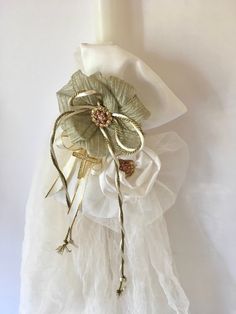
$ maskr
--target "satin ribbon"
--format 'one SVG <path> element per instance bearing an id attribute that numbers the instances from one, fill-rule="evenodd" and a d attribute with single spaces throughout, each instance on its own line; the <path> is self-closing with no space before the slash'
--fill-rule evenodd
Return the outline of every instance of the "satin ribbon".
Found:
<path id="1" fill-rule="evenodd" d="M 58 172 L 59 176 L 53 184 L 46 196 L 50 195 L 62 187 L 64 187 L 68 212 L 69 214 L 72 207 L 77 206 L 77 207 L 74 217 L 65 237 L 64 242 L 57 250 L 59 253 L 63 253 L 65 249 L 70 252 L 68 245 L 69 244 L 75 245 L 72 236 L 72 230 L 80 209 L 82 205 L 82 201 L 86 183 L 89 173 L 87 173 L 83 183 L 84 183 L 80 195 L 78 195 L 78 191 L 76 188 L 72 202 L 68 190 L 68 185 L 67 181 L 72 171 L 75 160 L 70 158 L 65 167 L 61 171 L 54 148 L 57 130 L 69 119 L 76 115 L 80 114 L 82 112 L 94 109 L 102 105 L 102 95 L 94 90 L 87 90 L 75 94 L 69 101 L 69 110 L 62 113 L 55 121 L 50 142 L 50 150 L 52 161 Z M 114 152 L 114 143 L 118 146 L 123 154 L 133 154 L 141 150 L 144 144 L 144 139 L 142 131 L 139 125 L 134 120 L 123 114 L 119 113 L 112 113 L 112 117 L 115 125 L 115 142 L 110 137 L 105 127 L 99 127 L 99 128 L 107 145 L 108 150 L 115 164 L 116 174 L 116 186 L 118 198 L 119 210 L 120 232 L 121 236 L 120 247 L 121 252 L 120 271 L 120 283 L 116 294 L 121 295 L 125 288 L 127 279 L 125 275 L 124 267 L 125 261 L 124 257 L 125 253 L 125 237 L 124 222 L 123 203 L 122 194 L 120 188 L 119 161 Z M 127 122 L 138 134 L 140 141 L 137 147 L 134 148 L 128 147 L 123 143 L 119 136 L 118 128 L 119 127 L 119 120 Z M 87 96 L 97 96 L 97 105 L 85 103 L 84 105 L 73 105 L 73 101 L 78 98 L 88 97 Z M 69 147 L 62 145 L 73 152 L 73 144 Z M 58 182 L 60 177 L 62 186 Z M 80 179 L 77 186 L 78 189 L 80 181 Z M 63 138 L 61 140 L 63 143 Z"/>

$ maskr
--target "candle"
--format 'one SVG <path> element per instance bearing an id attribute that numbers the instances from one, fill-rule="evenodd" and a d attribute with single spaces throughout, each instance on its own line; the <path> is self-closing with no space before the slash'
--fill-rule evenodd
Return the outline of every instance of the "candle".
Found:
<path id="1" fill-rule="evenodd" d="M 97 0 L 97 18 L 96 37 L 97 43 L 111 42 L 113 38 L 112 17 L 112 12 L 114 12 L 114 5 L 116 0 Z"/>

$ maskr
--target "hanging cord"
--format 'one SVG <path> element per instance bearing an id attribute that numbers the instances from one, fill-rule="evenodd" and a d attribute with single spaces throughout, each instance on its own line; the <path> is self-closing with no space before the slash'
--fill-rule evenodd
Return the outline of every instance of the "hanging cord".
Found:
<path id="1" fill-rule="evenodd" d="M 95 106 L 89 105 L 83 105 L 85 106 L 81 106 L 78 108 L 76 107 L 75 109 L 67 111 L 59 115 L 54 124 L 52 133 L 50 141 L 50 153 L 53 164 L 57 170 L 65 191 L 66 197 L 66 201 L 68 209 L 69 210 L 71 206 L 71 202 L 70 197 L 68 191 L 68 186 L 67 181 L 64 175 L 59 166 L 54 147 L 54 145 L 57 129 L 67 120 L 72 117 L 79 114 L 83 111 L 86 110 L 93 108 Z"/>
<path id="2" fill-rule="evenodd" d="M 124 258 L 125 252 L 125 239 L 124 222 L 123 203 L 121 191 L 120 186 L 119 162 L 119 161 L 116 157 L 113 149 L 112 144 L 106 131 L 102 128 L 100 128 L 101 131 L 107 143 L 108 149 L 112 157 L 115 164 L 116 172 L 116 178 L 115 183 L 116 181 L 116 187 L 118 194 L 119 213 L 120 229 L 121 240 L 120 241 L 121 258 L 120 263 L 120 282 L 119 286 L 117 290 L 117 294 L 120 296 L 125 289 L 125 287 L 127 279 L 125 275 L 125 262 Z"/>

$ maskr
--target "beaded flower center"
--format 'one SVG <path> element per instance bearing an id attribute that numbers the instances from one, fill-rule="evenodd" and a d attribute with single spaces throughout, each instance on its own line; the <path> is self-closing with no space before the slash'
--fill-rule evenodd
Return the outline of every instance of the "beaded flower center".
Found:
<path id="1" fill-rule="evenodd" d="M 91 110 L 91 116 L 92 120 L 95 124 L 96 126 L 101 127 L 107 127 L 111 124 L 112 120 L 112 115 L 110 111 L 106 108 L 102 106 L 99 106 Z"/>
<path id="2" fill-rule="evenodd" d="M 119 169 L 125 173 L 126 177 L 129 177 L 134 173 L 135 169 L 135 164 L 133 160 L 127 160 L 119 159 Z"/>

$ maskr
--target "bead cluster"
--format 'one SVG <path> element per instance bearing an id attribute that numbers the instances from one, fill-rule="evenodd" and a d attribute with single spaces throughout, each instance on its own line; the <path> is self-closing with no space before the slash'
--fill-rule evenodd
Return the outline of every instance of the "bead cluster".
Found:
<path id="1" fill-rule="evenodd" d="M 92 120 L 95 124 L 96 126 L 101 127 L 107 127 L 111 124 L 112 120 L 112 115 L 110 111 L 106 108 L 100 105 L 99 106 L 91 110 L 91 116 Z"/>
<path id="2" fill-rule="evenodd" d="M 119 159 L 119 166 L 120 164 L 119 169 L 124 172 L 125 172 L 126 177 L 129 177 L 134 173 L 135 169 L 135 164 L 133 160 L 127 160 Z"/>

